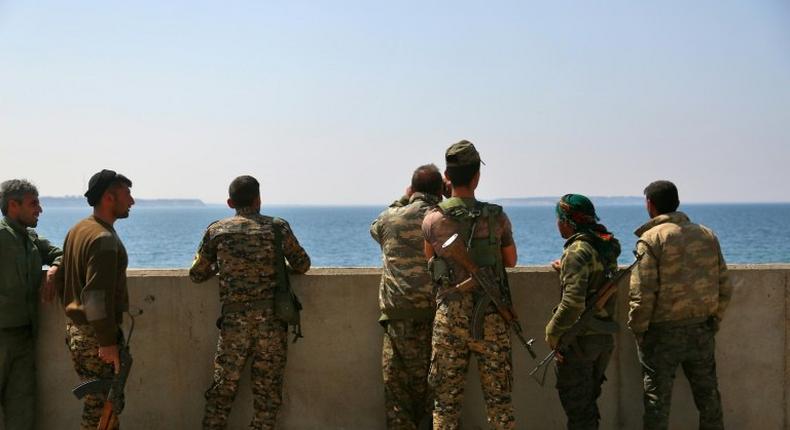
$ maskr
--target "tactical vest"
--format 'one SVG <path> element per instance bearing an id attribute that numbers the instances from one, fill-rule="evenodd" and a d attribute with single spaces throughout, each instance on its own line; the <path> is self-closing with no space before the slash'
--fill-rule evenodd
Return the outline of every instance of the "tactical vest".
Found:
<path id="1" fill-rule="evenodd" d="M 454 219 L 460 224 L 459 235 L 464 241 L 471 257 L 476 264 L 482 268 L 490 267 L 501 287 L 507 288 L 507 278 L 505 274 L 501 251 L 501 240 L 496 234 L 497 219 L 503 211 L 502 207 L 498 205 L 476 201 L 474 207 L 468 207 L 461 197 L 452 197 L 438 204 L 439 209 L 444 215 Z M 488 237 L 474 238 L 474 233 L 479 222 L 488 222 Z"/>

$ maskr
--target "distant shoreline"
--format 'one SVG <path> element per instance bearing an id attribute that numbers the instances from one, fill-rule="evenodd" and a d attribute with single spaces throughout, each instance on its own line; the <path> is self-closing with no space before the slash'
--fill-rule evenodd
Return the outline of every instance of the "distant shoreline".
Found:
<path id="1" fill-rule="evenodd" d="M 135 198 L 135 207 L 168 208 L 226 208 L 226 203 L 206 203 L 199 199 L 153 199 Z M 496 198 L 490 199 L 482 196 L 481 201 L 486 201 L 506 207 L 553 207 L 560 197 L 545 196 L 541 197 L 511 198 Z M 263 207 L 316 208 L 385 207 L 392 201 L 388 200 L 380 203 L 343 204 L 327 203 L 318 204 L 304 203 L 263 203 Z M 590 198 L 596 207 L 631 206 L 645 206 L 644 197 L 630 196 L 591 196 Z M 81 196 L 65 196 L 61 197 L 43 196 L 40 198 L 42 206 L 52 208 L 87 208 L 88 206 L 85 198 Z M 786 205 L 790 202 L 681 202 L 681 206 L 720 205 Z"/>
<path id="2" fill-rule="evenodd" d="M 141 199 L 135 198 L 135 206 L 142 207 L 206 207 L 207 205 L 202 201 L 198 199 Z M 43 207 L 70 207 L 77 208 L 88 207 L 85 197 L 79 196 L 67 196 L 59 197 L 43 196 L 39 198 Z"/>

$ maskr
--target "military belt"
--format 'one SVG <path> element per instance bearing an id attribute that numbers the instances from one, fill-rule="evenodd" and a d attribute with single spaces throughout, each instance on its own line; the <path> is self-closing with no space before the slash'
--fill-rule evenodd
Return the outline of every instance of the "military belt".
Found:
<path id="1" fill-rule="evenodd" d="M 682 327 L 691 325 L 704 323 L 708 322 L 711 317 L 709 316 L 702 317 L 697 317 L 680 320 L 669 321 L 653 322 L 650 323 L 648 330 L 658 329 L 658 330 L 678 327 Z"/>
<path id="2" fill-rule="evenodd" d="M 224 315 L 231 313 L 235 313 L 247 311 L 252 310 L 260 310 L 273 309 L 273 299 L 266 299 L 264 300 L 260 300 L 223 304 L 221 313 Z"/>
<path id="3" fill-rule="evenodd" d="M 586 325 L 587 332 L 582 335 L 609 334 L 616 333 L 619 329 L 619 325 L 617 322 L 610 319 L 600 319 L 595 317 L 589 320 Z"/>
<path id="4" fill-rule="evenodd" d="M 382 310 L 382 314 L 379 321 L 394 320 L 403 320 L 408 319 L 420 321 L 427 321 L 433 319 L 435 314 L 435 308 L 406 308 L 404 309 L 386 309 Z"/>

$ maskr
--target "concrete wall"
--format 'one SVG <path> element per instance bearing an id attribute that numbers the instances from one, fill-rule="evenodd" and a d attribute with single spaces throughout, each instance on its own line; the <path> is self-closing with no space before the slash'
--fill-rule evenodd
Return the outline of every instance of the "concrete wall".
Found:
<path id="1" fill-rule="evenodd" d="M 305 338 L 290 346 L 280 429 L 381 429 L 385 427 L 380 363 L 381 329 L 377 322 L 377 269 L 319 269 L 294 279 L 294 286 L 305 307 L 303 318 Z M 127 407 L 122 417 L 126 429 L 191 429 L 200 428 L 204 391 L 209 385 L 217 331 L 213 324 L 219 312 L 216 283 L 192 285 L 184 271 L 130 270 L 130 296 L 132 304 L 145 312 L 138 318 L 132 345 L 135 362 L 128 386 Z M 788 346 L 787 341 L 790 265 L 772 266 L 734 266 L 731 271 L 735 289 L 733 301 L 718 338 L 717 357 L 726 424 L 731 429 L 759 428 L 774 429 L 788 428 Z M 69 392 L 78 382 L 64 344 L 64 318 L 59 306 L 44 306 L 38 352 L 40 405 L 40 429 L 77 428 L 81 405 Z M 631 334 L 621 331 L 600 404 L 605 429 L 640 429 L 642 408 L 641 377 Z M 550 372 L 546 387 L 541 388 L 526 375 L 534 363 L 518 345 L 514 346 L 515 387 L 514 398 L 519 429 L 561 429 L 565 419 L 553 386 L 555 376 Z M 540 355 L 548 352 L 542 341 L 543 327 L 559 297 L 557 276 L 546 268 L 518 268 L 510 273 L 514 299 L 526 334 L 536 338 Z M 674 393 L 671 429 L 696 429 L 697 416 L 687 384 L 680 371 Z M 464 429 L 485 429 L 484 410 L 475 368 L 470 371 L 463 419 Z M 250 385 L 246 374 L 232 414 L 231 428 L 245 428 L 251 415 Z M 625 293 L 619 299 L 620 320 L 626 315 Z"/>

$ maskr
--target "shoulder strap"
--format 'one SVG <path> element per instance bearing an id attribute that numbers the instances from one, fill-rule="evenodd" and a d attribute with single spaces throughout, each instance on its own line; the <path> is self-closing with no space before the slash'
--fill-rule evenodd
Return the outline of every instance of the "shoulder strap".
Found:
<path id="1" fill-rule="evenodd" d="M 437 205 L 442 213 L 456 218 L 460 218 L 469 215 L 469 210 L 464 202 L 462 198 L 456 197 L 452 197 L 441 202 Z"/>
<path id="2" fill-rule="evenodd" d="M 277 276 L 277 288 L 290 290 L 290 284 L 285 263 L 282 242 L 282 232 L 280 228 L 282 221 L 280 218 L 274 217 L 272 220 L 274 236 L 275 260 L 275 268 Z"/>
<path id="3" fill-rule="evenodd" d="M 482 202 L 481 203 L 482 207 L 481 212 L 481 216 L 488 218 L 489 244 L 494 245 L 500 243 L 496 236 L 496 228 L 497 220 L 498 216 L 502 213 L 502 207 L 498 205 Z"/>

